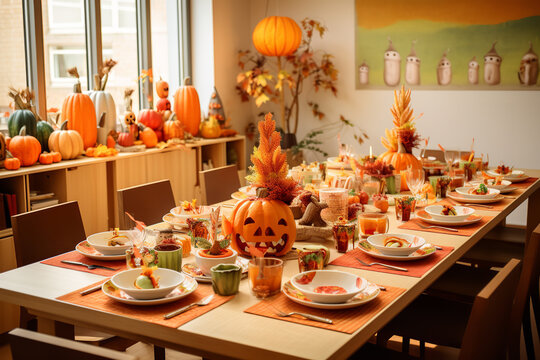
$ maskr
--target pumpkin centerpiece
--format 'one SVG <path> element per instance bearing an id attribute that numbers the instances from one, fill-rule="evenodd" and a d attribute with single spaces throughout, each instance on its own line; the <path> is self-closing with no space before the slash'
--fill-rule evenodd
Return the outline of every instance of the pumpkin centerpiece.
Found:
<path id="1" fill-rule="evenodd" d="M 100 119 L 105 112 L 104 122 L 99 124 L 97 131 L 97 144 L 106 144 L 107 136 L 111 130 L 115 130 L 117 118 L 116 111 L 116 106 L 113 98 L 110 93 L 105 91 L 110 71 L 117 63 L 117 62 L 111 59 L 106 59 L 96 75 L 94 75 L 94 87 L 93 91 L 89 91 L 88 94 L 94 105 L 95 111 L 96 119 Z"/>
<path id="2" fill-rule="evenodd" d="M 177 90 L 174 96 L 174 105 L 173 109 L 177 117 L 184 126 L 187 132 L 191 133 L 191 135 L 196 136 L 199 130 L 201 118 L 201 112 L 198 94 L 195 88 L 191 85 L 191 81 L 189 77 L 184 78 L 184 85 Z"/>
<path id="3" fill-rule="evenodd" d="M 81 85 L 78 72 L 76 67 L 68 69 L 68 73 L 77 79 L 73 93 L 65 98 L 63 103 L 61 117 L 62 122 L 67 120 L 67 129 L 77 131 L 83 139 L 84 149 L 95 146 L 97 139 L 97 122 L 94 104 L 89 96 L 81 92 Z"/>
<path id="4" fill-rule="evenodd" d="M 31 102 L 34 97 L 34 93 L 29 89 L 17 90 L 11 87 L 8 94 L 13 100 L 15 111 L 9 116 L 8 123 L 8 135 L 13 138 L 19 134 L 22 127 L 25 126 L 27 134 L 35 137 L 37 134 L 37 125 L 38 117 L 34 107 Z"/>
<path id="5" fill-rule="evenodd" d="M 233 210 L 230 218 L 223 217 L 223 232 L 227 235 L 231 235 L 231 246 L 241 254 L 250 256 L 249 247 L 263 248 L 267 249 L 265 255 L 274 256 L 284 256 L 292 247 L 296 238 L 296 224 L 292 213 L 288 205 L 295 196 L 299 189 L 298 185 L 294 180 L 287 178 L 288 166 L 285 153 L 281 152 L 280 142 L 282 137 L 275 129 L 275 123 L 271 114 L 267 114 L 264 121 L 259 122 L 260 144 L 251 156 L 253 164 L 252 173 L 248 178 L 257 189 L 257 198 L 249 198 L 238 202 Z"/>
<path id="6" fill-rule="evenodd" d="M 385 130 L 387 138 L 381 137 L 381 143 L 388 150 L 380 155 L 378 159 L 392 165 L 397 173 L 408 168 L 418 169 L 422 169 L 422 164 L 412 153 L 412 149 L 419 145 L 420 138 L 416 131 L 414 122 L 413 110 L 410 106 L 411 90 L 406 90 L 403 85 L 399 93 L 394 90 L 394 103 L 391 112 L 394 118 L 395 129 Z M 401 184 L 401 190 L 408 190 L 404 177 L 402 175 Z"/>

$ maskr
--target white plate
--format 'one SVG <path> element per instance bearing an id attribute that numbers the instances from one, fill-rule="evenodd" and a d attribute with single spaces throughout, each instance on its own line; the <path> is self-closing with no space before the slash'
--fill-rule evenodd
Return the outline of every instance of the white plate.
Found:
<path id="1" fill-rule="evenodd" d="M 503 188 L 505 189 L 500 189 L 500 193 L 502 194 L 506 194 L 514 191 L 518 189 L 517 187 L 508 186 L 508 187 Z"/>
<path id="2" fill-rule="evenodd" d="M 456 192 L 465 198 L 470 199 L 480 200 L 481 199 L 490 199 L 495 197 L 500 194 L 500 191 L 496 189 L 492 188 L 487 188 L 488 192 L 487 194 L 483 195 L 473 194 L 469 194 L 471 193 L 467 192 L 475 187 L 469 186 L 463 186 L 465 187 L 460 187 L 456 189 Z"/>
<path id="3" fill-rule="evenodd" d="M 136 300 L 114 286 L 110 280 L 104 283 L 101 290 L 109 297 L 115 300 L 126 304 L 143 306 L 164 304 L 179 300 L 187 296 L 197 289 L 198 283 L 192 278 L 186 275 L 184 281 L 175 289 L 165 297 L 163 298 L 147 300 Z"/>
<path id="4" fill-rule="evenodd" d="M 352 170 L 352 169 L 351 165 L 349 161 L 347 162 L 346 163 L 337 161 L 338 157 L 329 157 L 327 160 L 327 166 L 328 168 L 337 169 Z"/>
<path id="5" fill-rule="evenodd" d="M 337 304 L 319 303 L 307 300 L 301 291 L 293 287 L 289 280 L 283 286 L 282 292 L 293 302 L 313 308 L 322 309 L 335 310 L 352 308 L 360 306 L 373 300 L 379 295 L 380 291 L 379 287 L 373 283 L 369 283 L 365 290 L 346 302 Z"/>
<path id="6" fill-rule="evenodd" d="M 485 185 L 489 188 L 491 188 L 496 189 L 502 192 L 505 189 L 510 185 L 512 184 L 512 182 L 507 180 L 503 180 L 501 181 L 501 185 L 493 185 L 495 179 L 489 179 L 487 180 L 488 184 Z M 478 181 L 474 181 L 469 183 L 471 186 L 476 187 L 483 182 Z"/>
<path id="7" fill-rule="evenodd" d="M 213 208 L 210 206 L 205 205 L 197 206 L 199 213 L 186 212 L 184 211 L 182 206 L 178 206 L 170 210 L 169 214 L 170 213 L 174 216 L 184 220 L 186 220 L 190 218 L 205 218 L 209 219 Z"/>
<path id="8" fill-rule="evenodd" d="M 161 298 L 165 297 L 180 285 L 185 279 L 185 275 L 177 271 L 166 268 L 155 268 L 151 271 L 155 274 L 155 278 L 159 280 L 159 286 L 148 288 L 143 288 L 137 287 L 136 282 L 140 275 L 147 270 L 140 268 L 136 268 L 134 269 L 130 269 L 119 272 L 111 277 L 111 281 L 115 287 L 119 288 L 128 295 L 136 299 L 141 300 L 161 299 Z"/>
<path id="9" fill-rule="evenodd" d="M 185 219 L 184 219 L 177 217 L 170 213 L 167 213 L 167 214 L 163 216 L 162 220 L 175 228 L 179 229 L 183 229 L 188 228 L 188 225 Z"/>
<path id="10" fill-rule="evenodd" d="M 125 260 L 127 255 L 105 255 L 100 253 L 96 250 L 85 240 L 84 240 L 77 244 L 75 250 L 79 253 L 91 259 L 104 261 L 108 261 Z"/>
<path id="11" fill-rule="evenodd" d="M 433 218 L 423 210 L 421 210 L 416 213 L 416 215 L 419 219 L 425 222 L 433 225 L 450 226 L 464 226 L 473 224 L 479 222 L 483 218 L 477 215 L 472 215 L 472 219 L 470 218 L 460 221 L 441 221 Z"/>
<path id="12" fill-rule="evenodd" d="M 513 170 L 511 174 L 504 175 L 503 178 L 505 180 L 511 181 L 512 183 L 525 181 L 525 180 L 529 179 L 529 176 L 525 175 L 523 171 L 519 170 Z M 496 172 L 492 170 L 488 170 L 487 173 L 488 175 L 496 177 L 501 175 Z"/>
<path id="13" fill-rule="evenodd" d="M 403 256 L 385 255 L 381 253 L 367 242 L 366 240 L 363 240 L 358 243 L 358 248 L 365 253 L 373 257 L 385 260 L 398 261 L 413 261 L 422 259 L 427 257 L 435 253 L 437 251 L 433 245 L 427 243 L 418 250 L 411 254 L 407 256 Z"/>
<path id="14" fill-rule="evenodd" d="M 419 236 L 411 234 L 389 233 L 381 234 L 372 235 L 367 238 L 367 242 L 374 248 L 379 252 L 386 255 L 395 256 L 407 256 L 412 253 L 419 249 L 426 243 L 425 239 Z M 407 241 L 410 246 L 396 247 L 388 247 L 384 246 L 384 241 L 390 237 L 396 237 Z"/>
<path id="15" fill-rule="evenodd" d="M 86 239 L 91 246 L 96 250 L 106 255 L 125 255 L 126 250 L 130 249 L 132 245 L 130 238 L 131 230 L 118 230 L 119 240 L 123 245 L 113 246 L 108 245 L 109 241 L 115 237 L 115 231 L 108 231 L 96 233 L 89 236 Z"/>
<path id="16" fill-rule="evenodd" d="M 368 284 L 367 280 L 354 274 L 337 270 L 312 270 L 297 274 L 290 279 L 291 283 L 295 288 L 299 290 L 309 299 L 314 302 L 323 303 L 344 303 L 363 291 L 364 291 Z M 320 293 L 316 291 L 322 287 L 338 287 L 345 291 L 344 293 L 328 293 L 324 292 Z"/>
<path id="17" fill-rule="evenodd" d="M 456 215 L 442 215 L 443 205 L 431 205 L 424 208 L 425 212 L 429 214 L 432 218 L 441 222 L 447 223 L 456 222 L 460 222 L 468 218 L 475 213 L 475 210 L 471 208 L 462 206 L 455 206 Z"/>
<path id="18" fill-rule="evenodd" d="M 466 198 L 454 192 L 449 192 L 448 194 L 447 192 L 447 197 L 453 200 L 464 203 L 486 204 L 497 202 L 505 198 L 503 196 L 499 194 L 496 197 L 492 198 L 484 198 L 480 199 Z"/>

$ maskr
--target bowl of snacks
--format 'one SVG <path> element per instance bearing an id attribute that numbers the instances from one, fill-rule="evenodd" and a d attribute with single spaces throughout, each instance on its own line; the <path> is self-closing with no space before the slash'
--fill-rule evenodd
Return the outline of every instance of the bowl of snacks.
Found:
<path id="1" fill-rule="evenodd" d="M 481 183 L 476 186 L 471 187 L 471 186 L 460 187 L 456 189 L 456 192 L 466 198 L 473 199 L 488 199 L 496 197 L 500 194 L 500 190 L 488 188 L 485 184 Z"/>
<path id="2" fill-rule="evenodd" d="M 359 293 L 365 290 L 368 284 L 367 280 L 351 273 L 334 270 L 315 270 L 300 273 L 294 276 L 291 280 L 291 284 L 303 293 L 306 297 L 312 301 L 320 303 L 344 303 Z"/>
<path id="3" fill-rule="evenodd" d="M 389 233 L 385 234 L 380 234 L 369 236 L 367 239 L 368 243 L 385 255 L 400 256 L 407 256 L 416 251 L 425 244 L 425 239 L 416 235 L 406 234 L 392 234 Z"/>
<path id="4" fill-rule="evenodd" d="M 507 180 L 503 180 L 502 177 L 496 177 L 498 178 L 484 179 L 483 183 L 489 188 L 492 189 L 503 190 L 512 184 L 512 182 Z M 470 184 L 474 187 L 478 187 L 479 186 L 481 182 L 471 182 Z"/>
<path id="5" fill-rule="evenodd" d="M 117 228 L 115 230 L 111 231 L 102 232 L 91 235 L 87 238 L 87 242 L 96 250 L 101 253 L 105 255 L 124 255 L 126 250 L 132 247 L 132 243 L 128 236 L 131 231 L 122 231 Z"/>
<path id="6" fill-rule="evenodd" d="M 183 282 L 185 277 L 182 273 L 172 270 L 164 268 L 152 268 L 142 267 L 123 271 L 115 275 L 111 278 L 111 282 L 117 287 L 128 295 L 138 300 L 145 300 L 162 298 L 166 296 L 170 293 Z"/>
<path id="7" fill-rule="evenodd" d="M 188 218 L 209 218 L 210 214 L 213 208 L 209 206 L 199 206 L 196 202 L 196 198 L 190 202 L 184 200 L 181 205 L 170 210 L 170 213 L 174 216 L 187 221 Z"/>
<path id="8" fill-rule="evenodd" d="M 462 206 L 436 205 L 430 205 L 425 208 L 425 211 L 433 218 L 437 220 L 446 221 L 462 221 L 466 219 L 476 212 L 471 208 Z"/>
<path id="9" fill-rule="evenodd" d="M 494 177 L 501 176 L 504 178 L 502 179 L 510 180 L 519 178 L 525 176 L 524 172 L 520 170 L 514 170 L 513 167 L 509 167 L 504 165 L 499 165 L 497 168 L 490 170 L 487 171 L 487 174 Z"/>

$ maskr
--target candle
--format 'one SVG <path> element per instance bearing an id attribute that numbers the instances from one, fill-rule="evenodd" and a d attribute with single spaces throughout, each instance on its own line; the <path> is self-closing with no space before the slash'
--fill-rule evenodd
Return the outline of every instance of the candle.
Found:
<path id="1" fill-rule="evenodd" d="M 370 146 L 370 150 L 369 157 L 371 160 L 373 157 L 372 150 L 372 146 Z"/>

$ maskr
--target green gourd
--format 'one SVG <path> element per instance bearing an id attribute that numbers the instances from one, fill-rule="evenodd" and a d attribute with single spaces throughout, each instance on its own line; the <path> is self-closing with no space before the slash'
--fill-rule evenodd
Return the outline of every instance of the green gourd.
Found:
<path id="1" fill-rule="evenodd" d="M 37 124 L 37 132 L 36 137 L 40 143 L 41 145 L 42 151 L 50 152 L 49 151 L 48 140 L 51 134 L 54 130 L 52 126 L 48 123 L 45 121 L 39 121 Z"/>
<path id="2" fill-rule="evenodd" d="M 14 111 L 10 116 L 8 120 L 8 128 L 9 136 L 13 138 L 19 134 L 20 130 L 23 126 L 26 126 L 26 134 L 36 137 L 37 133 L 37 120 L 34 114 L 31 110 L 24 109 L 20 109 Z"/>

